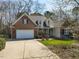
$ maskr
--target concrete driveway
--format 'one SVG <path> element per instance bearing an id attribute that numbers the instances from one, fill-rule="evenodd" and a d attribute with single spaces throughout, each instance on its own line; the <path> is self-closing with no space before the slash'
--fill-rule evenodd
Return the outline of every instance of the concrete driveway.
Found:
<path id="1" fill-rule="evenodd" d="M 6 45 L 6 48 L 0 52 L 0 59 L 59 59 L 59 57 L 55 54 L 50 51 L 47 47 L 35 40 L 25 40 L 21 41 L 8 41 Z"/>

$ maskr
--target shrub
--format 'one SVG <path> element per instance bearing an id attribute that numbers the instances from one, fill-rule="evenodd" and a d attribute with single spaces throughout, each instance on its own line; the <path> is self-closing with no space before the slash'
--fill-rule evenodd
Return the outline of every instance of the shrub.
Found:
<path id="1" fill-rule="evenodd" d="M 4 40 L 6 39 L 0 38 L 0 51 L 5 48 L 6 41 Z"/>

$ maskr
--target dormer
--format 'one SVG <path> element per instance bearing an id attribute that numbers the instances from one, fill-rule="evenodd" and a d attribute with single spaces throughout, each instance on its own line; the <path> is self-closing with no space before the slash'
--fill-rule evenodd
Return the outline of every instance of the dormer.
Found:
<path id="1" fill-rule="evenodd" d="M 36 22 L 37 26 L 41 26 L 41 21 L 40 20 L 36 20 Z"/>
<path id="2" fill-rule="evenodd" d="M 39 25 L 39 23 L 37 19 L 36 21 L 36 25 Z"/>
<path id="3" fill-rule="evenodd" d="M 47 20 L 43 22 L 43 26 L 45 27 L 49 27 L 50 23 L 50 22 L 51 21 Z"/>
<path id="4" fill-rule="evenodd" d="M 44 28 L 45 27 L 47 27 L 47 24 L 45 20 L 43 23 Z"/>

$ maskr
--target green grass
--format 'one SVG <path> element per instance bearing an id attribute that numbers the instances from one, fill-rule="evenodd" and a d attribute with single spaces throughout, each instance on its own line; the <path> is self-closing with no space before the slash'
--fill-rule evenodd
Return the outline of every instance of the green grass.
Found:
<path id="1" fill-rule="evenodd" d="M 61 40 L 51 39 L 53 40 L 49 40 L 39 41 L 45 45 L 70 45 L 76 42 L 76 40 Z"/>

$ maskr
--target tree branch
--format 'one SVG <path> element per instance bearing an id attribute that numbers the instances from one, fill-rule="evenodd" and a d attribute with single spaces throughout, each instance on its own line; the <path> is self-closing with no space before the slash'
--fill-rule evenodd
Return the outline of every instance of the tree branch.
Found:
<path id="1" fill-rule="evenodd" d="M 79 2 L 77 0 L 73 0 L 78 4 L 79 6 Z"/>

